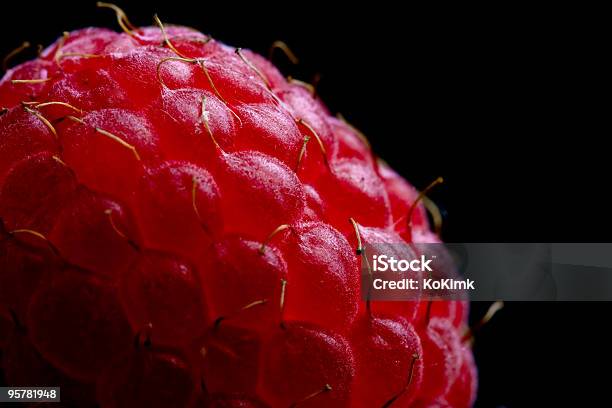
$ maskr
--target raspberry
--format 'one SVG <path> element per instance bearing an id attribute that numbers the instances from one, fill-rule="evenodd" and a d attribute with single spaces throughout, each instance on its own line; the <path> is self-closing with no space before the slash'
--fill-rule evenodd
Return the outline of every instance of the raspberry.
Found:
<path id="1" fill-rule="evenodd" d="M 204 285 L 208 302 L 212 315 L 221 317 L 240 324 L 245 327 L 268 329 L 279 321 L 280 309 L 279 303 L 271 300 L 281 298 L 282 280 L 286 280 L 287 266 L 279 250 L 270 247 L 261 254 L 261 244 L 255 241 L 245 239 L 236 235 L 229 235 L 215 244 L 212 264 L 208 266 L 215 273 L 209 273 L 204 276 L 205 280 Z M 265 307 L 251 307 L 249 311 L 238 312 L 243 308 L 256 301 L 266 301 Z M 210 254 L 206 254 L 206 259 L 210 260 Z"/>
<path id="2" fill-rule="evenodd" d="M 53 252 L 47 249 L 35 250 L 30 246 L 0 235 L 0 282 L 0 301 L 3 306 L 4 315 L 8 316 L 12 313 L 21 321 L 25 320 L 27 310 L 32 296 L 38 285 L 43 279 L 47 280 L 59 270 Z"/>
<path id="3" fill-rule="evenodd" d="M 136 259 L 137 251 L 123 235 L 128 234 L 135 237 L 136 227 L 131 223 L 133 218 L 128 212 L 126 207 L 113 200 L 82 188 L 76 198 L 65 203 L 65 207 L 55 220 L 53 228 L 49 233 L 48 238 L 66 261 L 98 273 L 102 275 L 117 275 L 126 269 Z"/>
<path id="4" fill-rule="evenodd" d="M 200 360 L 203 376 L 206 380 L 205 382 L 207 391 L 214 393 L 255 393 L 257 388 L 259 369 L 259 357 L 262 345 L 261 337 L 254 331 L 234 326 L 227 322 L 221 322 L 212 328 L 205 341 L 205 347 Z"/>
<path id="5" fill-rule="evenodd" d="M 220 161 L 216 163 L 218 167 L 217 176 L 223 198 L 221 213 L 229 215 L 224 218 L 225 230 L 229 232 L 241 233 L 262 240 L 278 225 L 286 223 L 295 223 L 303 213 L 305 200 L 303 188 L 294 172 L 276 158 L 254 151 L 244 151 L 230 154 L 221 153 Z"/>
<path id="6" fill-rule="evenodd" d="M 415 323 L 418 327 L 419 324 L 426 324 L 426 318 L 429 314 L 429 318 L 438 317 L 450 320 L 455 327 L 462 328 L 467 319 L 468 309 L 468 303 L 464 301 L 434 301 L 430 302 L 421 302 L 419 305 L 419 311 L 416 313 L 419 318 L 419 322 Z"/>
<path id="7" fill-rule="evenodd" d="M 423 372 L 423 383 L 421 389 L 420 398 L 424 401 L 433 401 L 446 394 L 457 377 L 461 365 L 460 344 L 460 340 L 450 321 L 436 318 L 430 320 L 420 336 L 422 341 L 424 365 Z"/>
<path id="8" fill-rule="evenodd" d="M 119 280 L 119 288 L 125 312 L 131 324 L 138 332 L 150 330 L 151 340 L 157 343 L 171 346 L 189 342 L 193 339 L 201 335 L 205 327 L 208 315 L 202 294 L 202 290 L 196 270 L 189 264 L 184 262 L 175 256 L 159 252 L 143 251 Z"/>
<path id="9" fill-rule="evenodd" d="M 24 109 L 11 109 L 4 112 L 0 117 L 0 133 L 2 136 L 2 143 L 0 147 L 0 182 L 3 182 L 9 172 L 18 161 L 25 159 L 39 152 L 56 152 L 58 146 L 53 134 L 38 117 L 29 112 Z M 6 80 L 0 85 L 0 89 L 5 88 L 10 81 Z M 2 104 L 7 102 L 4 98 Z"/>
<path id="10" fill-rule="evenodd" d="M 359 301 L 357 267 L 353 251 L 344 236 L 327 224 L 319 223 L 305 223 L 296 225 L 286 232 L 286 241 L 280 245 L 287 255 L 288 271 L 287 286 L 288 294 L 284 306 L 285 318 L 292 320 L 302 320 L 318 324 L 324 327 L 341 329 L 348 327 L 356 317 Z"/>
<path id="11" fill-rule="evenodd" d="M 377 228 L 358 226 L 355 224 L 355 233 L 351 238 L 356 248 L 358 245 L 357 237 L 359 237 L 362 244 L 371 246 L 376 253 L 385 254 L 396 257 L 396 259 L 411 259 L 415 258 L 415 251 L 395 232 Z M 413 301 L 381 301 L 373 302 L 369 305 L 374 313 L 385 315 L 394 315 L 403 317 L 412 322 L 415 318 L 418 304 L 417 300 Z M 419 272 L 416 276 L 420 276 Z"/>
<path id="12" fill-rule="evenodd" d="M 455 381 L 445 399 L 454 407 L 471 407 L 475 401 L 477 385 L 477 370 L 473 358 L 471 350 L 466 347 L 462 349 L 462 363 L 458 377 Z"/>
<path id="13" fill-rule="evenodd" d="M 29 331 L 28 335 L 36 348 L 48 361 L 74 378 L 89 382 L 96 379 L 101 369 L 118 354 L 130 348 L 131 342 L 130 328 L 125 318 L 118 299 L 114 292 L 114 287 L 82 270 L 64 270 L 54 276 L 49 276 L 45 284 L 39 284 L 30 301 L 25 324 Z"/>
<path id="14" fill-rule="evenodd" d="M 79 181 L 94 190 L 103 192 L 124 200 L 134 191 L 143 173 L 142 159 L 154 159 L 156 155 L 155 146 L 158 142 L 158 137 L 148 120 L 136 111 L 124 109 L 102 109 L 85 114 L 73 123 L 67 124 L 61 135 L 63 150 L 63 159 L 76 174 Z"/>
<path id="15" fill-rule="evenodd" d="M 173 162 L 149 168 L 143 177 L 135 197 L 135 213 L 142 228 L 146 240 L 143 245 L 150 248 L 166 249 L 188 258 L 210 242 L 210 234 L 217 234 L 222 228 L 221 219 L 215 216 L 220 212 L 219 190 L 213 178 L 207 170 L 186 162 Z"/>
<path id="16" fill-rule="evenodd" d="M 63 400 L 72 405 L 112 407 L 137 406 L 275 407 L 470 406 L 474 401 L 477 378 L 471 351 L 459 334 L 466 328 L 467 303 L 456 301 L 366 302 L 360 299 L 361 249 L 368 244 L 402 259 L 417 256 L 426 242 L 440 242 L 430 229 L 420 193 L 373 154 L 366 139 L 345 121 L 330 116 L 328 109 L 304 85 L 286 80 L 270 62 L 251 51 L 232 48 L 184 26 L 135 28 L 117 7 L 100 3 L 115 10 L 124 33 L 93 27 L 68 33 L 34 59 L 9 70 L 0 83 L 0 343 L 3 370 L 9 385 L 61 385 Z"/>
<path id="17" fill-rule="evenodd" d="M 261 375 L 262 395 L 271 401 L 272 406 L 289 406 L 293 403 L 299 402 L 303 407 L 335 407 L 350 406 L 350 387 L 355 374 L 355 365 L 349 344 L 345 339 L 318 328 L 291 322 L 285 325 L 269 341 L 262 351 L 263 357 Z"/>
<path id="18" fill-rule="evenodd" d="M 76 193 L 77 185 L 69 169 L 57 161 L 57 157 L 45 152 L 41 152 L 21 161 L 10 170 L 2 187 L 2 192 L 0 196 L 0 207 L 6 227 L 11 229 L 22 228 L 27 228 L 44 233 L 49 233 L 50 229 L 66 202 L 70 201 Z M 32 180 L 31 184 L 22 184 L 24 180 Z"/>
<path id="19" fill-rule="evenodd" d="M 416 332 L 408 322 L 402 319 L 382 319 L 363 316 L 355 325 L 350 337 L 357 364 L 357 375 L 353 387 L 354 405 L 360 407 L 381 407 L 395 394 L 405 390 L 396 400 L 398 406 L 409 405 L 417 395 L 415 391 L 420 388 L 422 375 L 422 359 L 423 351 Z"/>

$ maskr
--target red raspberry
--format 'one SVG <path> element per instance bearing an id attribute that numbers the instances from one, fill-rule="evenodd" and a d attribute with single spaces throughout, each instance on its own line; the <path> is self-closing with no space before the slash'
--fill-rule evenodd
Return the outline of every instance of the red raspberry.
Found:
<path id="1" fill-rule="evenodd" d="M 471 407 L 475 400 L 477 388 L 477 370 L 473 359 L 472 350 L 468 347 L 464 347 L 462 350 L 462 363 L 458 377 L 455 381 L 445 399 L 454 407 Z"/>
<path id="2" fill-rule="evenodd" d="M 36 348 L 49 362 L 72 377 L 87 382 L 92 382 L 113 358 L 129 349 L 131 344 L 130 327 L 122 310 L 113 285 L 96 277 L 90 272 L 83 270 L 64 270 L 46 278 L 45 282 L 40 282 L 36 291 L 31 298 L 25 322 L 29 337 Z"/>
<path id="3" fill-rule="evenodd" d="M 250 327 L 254 329 L 267 330 L 279 323 L 280 303 L 272 300 L 281 298 L 282 281 L 287 279 L 287 265 L 282 254 L 278 249 L 270 247 L 260 253 L 261 244 L 255 241 L 245 239 L 237 235 L 228 235 L 215 244 L 213 253 L 204 253 L 205 261 L 213 262 L 207 267 L 216 272 L 205 275 L 203 284 L 206 294 L 206 298 L 212 315 L 220 317 L 231 322 L 237 322 L 243 327 Z M 253 307 L 247 312 L 235 313 L 245 306 L 258 301 L 267 302 L 266 307 Z"/>
<path id="4" fill-rule="evenodd" d="M 423 374 L 424 380 L 421 388 L 420 397 L 422 401 L 434 401 L 439 397 L 443 397 L 447 393 L 457 377 L 461 364 L 460 338 L 449 320 L 435 318 L 430 320 L 420 336 L 422 341 L 424 365 Z"/>
<path id="5" fill-rule="evenodd" d="M 415 399 L 416 393 L 412 391 L 421 387 L 423 371 L 422 357 L 423 353 L 417 334 L 411 325 L 403 319 L 382 319 L 364 315 L 356 323 L 350 337 L 357 365 L 357 375 L 354 383 L 353 400 L 353 405 L 359 407 L 381 407 L 396 393 L 400 393 L 395 402 L 398 406 L 407 406 Z"/>
<path id="6" fill-rule="evenodd" d="M 140 332 L 145 331 L 156 344 L 175 346 L 189 343 L 203 334 L 208 318 L 207 308 L 202 295 L 202 289 L 196 269 L 176 256 L 160 252 L 142 251 L 135 262 L 123 273 L 118 282 L 123 301 L 124 310 L 132 326 Z"/>
<path id="7" fill-rule="evenodd" d="M 247 50 L 233 49 L 187 27 L 135 27 L 116 9 L 125 33 L 93 28 L 68 33 L 34 60 L 10 69 L 0 82 L 0 342 L 5 380 L 14 385 L 62 385 L 62 399 L 75 405 L 132 406 L 289 407 L 471 406 L 477 381 L 471 350 L 459 338 L 466 322 L 467 305 L 460 302 L 365 302 L 360 299 L 360 244 L 380 245 L 400 257 L 415 257 L 422 242 L 440 242 L 429 226 L 416 189 L 376 158 L 363 136 L 344 121 L 331 117 L 326 107 L 303 86 L 285 80 L 270 62 Z"/>
<path id="8" fill-rule="evenodd" d="M 321 329 L 291 322 L 286 324 L 270 339 L 262 351 L 263 357 L 261 375 L 262 394 L 274 406 L 290 406 L 296 402 L 305 407 L 349 407 L 351 402 L 351 387 L 355 374 L 355 363 L 350 345 L 344 338 Z"/>
<path id="9" fill-rule="evenodd" d="M 214 393 L 246 393 L 255 394 L 257 389 L 262 341 L 261 336 L 257 333 L 248 329 L 237 327 L 226 321 L 218 322 L 210 330 L 204 344 L 204 348 L 200 350 L 199 362 L 207 391 Z"/>

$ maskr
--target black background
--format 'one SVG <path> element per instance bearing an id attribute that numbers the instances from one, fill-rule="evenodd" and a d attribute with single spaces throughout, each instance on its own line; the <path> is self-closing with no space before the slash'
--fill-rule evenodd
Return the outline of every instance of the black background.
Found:
<path id="1" fill-rule="evenodd" d="M 175 0 L 141 5 L 119 1 L 135 24 L 150 24 L 156 11 L 164 22 L 191 25 L 231 45 L 245 47 L 266 54 L 273 40 L 284 39 L 301 59 L 299 67 L 293 67 L 280 56 L 275 60 L 285 73 L 307 81 L 317 74 L 322 75 L 318 91 L 332 112 L 341 112 L 368 136 L 376 152 L 420 189 L 441 174 L 446 182 L 430 196 L 445 212 L 444 239 L 455 242 L 610 242 L 608 147 L 609 129 L 601 123 L 610 93 L 604 90 L 602 77 L 610 44 L 605 44 L 601 10 L 588 10 L 501 6 L 497 9 L 481 5 L 448 8 L 439 4 L 427 9 L 374 4 L 341 6 L 330 3 L 288 3 L 182 2 Z M 603 333 L 610 320 L 611 305 L 604 303 L 510 303 L 478 334 L 475 349 L 480 371 L 479 407 L 569 404 L 570 399 L 600 405 L 606 401 L 606 389 L 599 385 L 608 377 L 610 338 Z M 57 2 L 2 5 L 0 52 L 2 56 L 25 40 L 47 45 L 64 31 L 96 24 L 118 29 L 111 10 L 96 10 L 94 1 L 63 5 Z M 472 320 L 481 317 L 488 304 L 474 304 Z"/>

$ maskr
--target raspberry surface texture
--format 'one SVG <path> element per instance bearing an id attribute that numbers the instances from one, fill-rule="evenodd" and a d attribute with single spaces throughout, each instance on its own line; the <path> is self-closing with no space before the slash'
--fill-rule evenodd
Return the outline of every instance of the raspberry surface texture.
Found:
<path id="1" fill-rule="evenodd" d="M 65 34 L 33 60 L 9 69 L 0 82 L 0 329 L 1 367 L 8 385 L 59 385 L 64 406 L 141 407 L 345 407 L 472 406 L 478 378 L 470 347 L 461 341 L 467 318 L 467 304 L 460 302 L 363 302 L 360 293 L 360 258 L 355 251 L 361 243 L 440 242 L 430 228 L 416 189 L 374 155 L 358 130 L 332 115 L 307 86 L 288 80 L 266 59 L 246 49 L 235 49 L 192 29 L 178 26 L 134 27 L 119 13 L 124 33 L 93 27 Z"/>

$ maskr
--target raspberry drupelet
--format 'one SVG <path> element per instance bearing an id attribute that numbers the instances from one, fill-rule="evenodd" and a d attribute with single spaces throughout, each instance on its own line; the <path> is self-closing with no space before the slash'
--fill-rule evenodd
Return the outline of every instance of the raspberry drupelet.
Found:
<path id="1" fill-rule="evenodd" d="M 478 378 L 470 349 L 460 341 L 467 314 L 466 304 L 457 302 L 427 307 L 426 302 L 383 302 L 366 306 L 359 294 L 361 260 L 355 251 L 361 241 L 395 243 L 436 241 L 415 188 L 373 155 L 359 131 L 334 116 L 306 85 L 286 80 L 270 61 L 248 50 L 232 48 L 190 28 L 175 26 L 134 27 L 120 10 L 115 8 L 123 33 L 94 27 L 67 33 L 35 59 L 10 69 L 0 82 L 0 332 L 1 363 L 8 385 L 61 385 L 63 403 L 77 406 L 128 407 L 341 407 L 472 406 Z"/>

